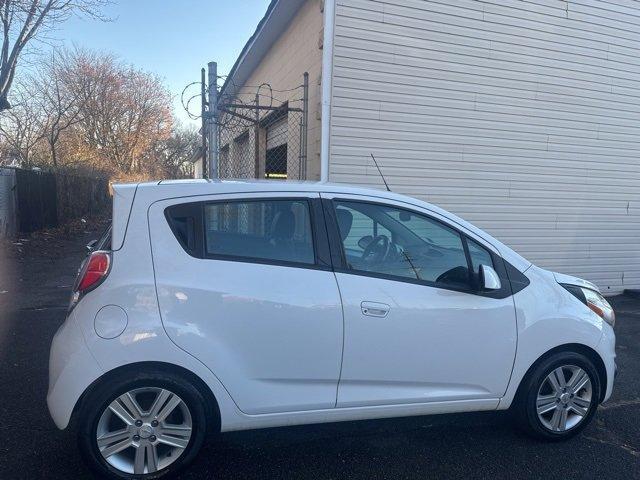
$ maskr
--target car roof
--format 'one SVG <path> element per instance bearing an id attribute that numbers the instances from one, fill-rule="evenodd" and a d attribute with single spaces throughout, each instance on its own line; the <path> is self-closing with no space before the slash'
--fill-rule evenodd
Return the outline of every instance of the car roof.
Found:
<path id="1" fill-rule="evenodd" d="M 255 179 L 183 179 L 141 183 L 137 184 L 139 192 L 144 192 L 148 198 L 153 199 L 181 196 L 233 193 L 286 192 L 303 192 L 336 193 L 373 196 L 385 199 L 395 200 L 421 207 L 439 208 L 415 198 L 385 190 L 382 180 L 375 176 L 372 183 L 376 188 L 352 185 L 344 183 L 337 183 L 317 181 Z M 452 215 L 443 210 L 441 214 Z M 116 189 L 123 185 L 115 185 Z"/>
<path id="2" fill-rule="evenodd" d="M 213 192 L 233 190 L 239 192 L 287 191 L 314 192 L 335 192 L 337 191 L 345 193 L 355 192 L 363 194 L 380 193 L 379 188 L 370 188 L 358 186 L 353 186 L 348 184 L 314 181 L 290 180 L 246 179 L 179 179 L 177 180 L 163 180 L 156 182 L 148 182 L 138 184 L 144 188 L 152 188 L 162 186 L 169 186 L 178 185 L 187 188 L 193 188 L 196 190 L 209 189 Z M 379 187 L 383 187 L 382 181 Z"/>

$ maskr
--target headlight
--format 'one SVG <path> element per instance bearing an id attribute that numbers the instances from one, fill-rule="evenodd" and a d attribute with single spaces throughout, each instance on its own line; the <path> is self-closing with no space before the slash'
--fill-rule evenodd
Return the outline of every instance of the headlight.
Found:
<path id="1" fill-rule="evenodd" d="M 587 306 L 604 320 L 612 326 L 615 324 L 615 314 L 613 308 L 601 294 L 593 290 L 580 287 L 585 297 Z"/>
<path id="2" fill-rule="evenodd" d="M 562 286 L 571 293 L 595 313 L 612 326 L 615 324 L 615 312 L 611 306 L 601 294 L 593 290 L 583 287 L 572 285 L 563 284 Z"/>

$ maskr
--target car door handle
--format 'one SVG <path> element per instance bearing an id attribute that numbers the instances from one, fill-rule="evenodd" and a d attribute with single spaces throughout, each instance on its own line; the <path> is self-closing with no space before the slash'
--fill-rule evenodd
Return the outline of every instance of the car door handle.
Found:
<path id="1" fill-rule="evenodd" d="M 383 303 L 364 301 L 361 304 L 361 310 L 363 315 L 377 317 L 385 317 L 389 314 L 390 306 Z"/>

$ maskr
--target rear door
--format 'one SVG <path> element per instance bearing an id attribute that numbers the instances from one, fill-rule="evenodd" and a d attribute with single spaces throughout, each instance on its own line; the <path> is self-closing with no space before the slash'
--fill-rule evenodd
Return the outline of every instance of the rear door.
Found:
<path id="1" fill-rule="evenodd" d="M 168 335 L 176 344 L 202 361 L 216 374 L 243 412 L 252 414 L 334 408 L 341 361 L 343 334 L 342 308 L 335 278 L 330 266 L 328 243 L 318 194 L 296 193 L 291 194 L 217 195 L 204 198 L 160 201 L 148 210 L 158 297 L 163 322 Z"/>

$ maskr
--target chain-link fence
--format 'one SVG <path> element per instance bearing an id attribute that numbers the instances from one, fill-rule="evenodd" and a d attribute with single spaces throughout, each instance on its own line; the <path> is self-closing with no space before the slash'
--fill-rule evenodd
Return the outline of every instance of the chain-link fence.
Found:
<path id="1" fill-rule="evenodd" d="M 289 90 L 274 90 L 268 83 L 253 87 L 245 85 L 238 89 L 230 88 L 230 93 L 221 95 L 218 102 L 216 124 L 218 132 L 218 170 L 220 178 L 251 178 L 306 179 L 308 104 L 308 76 L 305 72 L 302 85 Z"/>

